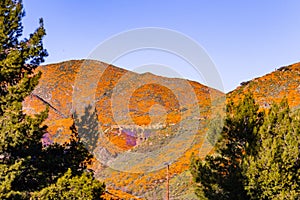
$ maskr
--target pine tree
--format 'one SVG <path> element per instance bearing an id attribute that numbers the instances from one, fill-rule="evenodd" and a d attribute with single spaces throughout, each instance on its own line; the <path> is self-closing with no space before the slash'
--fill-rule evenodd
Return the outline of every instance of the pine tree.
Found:
<path id="1" fill-rule="evenodd" d="M 91 160 L 92 156 L 80 140 L 76 127 L 74 122 L 70 128 L 72 132 L 70 140 L 62 145 L 55 144 L 47 147 L 44 155 L 47 156 L 39 161 L 40 168 L 47 168 L 47 170 L 43 170 L 43 173 L 40 178 L 45 185 L 40 191 L 33 192 L 31 196 L 32 199 L 77 199 L 98 200 L 102 200 L 101 196 L 105 191 L 105 184 L 95 179 L 94 176 L 93 171 L 87 170 L 87 164 L 91 164 Z"/>
<path id="2" fill-rule="evenodd" d="M 292 114 L 290 110 L 286 98 L 278 105 L 276 104 L 272 106 L 260 131 L 260 138 L 261 144 L 257 155 L 248 157 L 245 163 L 245 173 L 248 179 L 248 182 L 245 187 L 252 199 L 300 199 L 300 115 L 299 111 Z"/>
<path id="3" fill-rule="evenodd" d="M 258 111 L 259 107 L 255 102 L 251 94 L 247 94 L 241 101 L 236 104 L 229 102 L 227 106 L 226 116 L 223 129 L 221 133 L 221 137 L 216 145 L 215 151 L 215 155 L 207 155 L 204 161 L 203 161 L 198 158 L 192 158 L 190 169 L 195 181 L 198 185 L 196 192 L 199 198 L 203 198 L 204 195 L 207 199 L 236 199 L 245 200 L 250 198 L 244 188 L 245 175 L 243 173 L 243 160 L 246 155 L 252 155 L 256 153 L 257 139 L 258 130 L 262 123 L 264 114 Z"/>
<path id="4" fill-rule="evenodd" d="M 58 179 L 56 183 L 51 185 L 36 193 L 32 197 L 32 199 L 74 199 L 82 200 L 80 199 L 89 200 L 98 200 L 103 193 L 105 188 L 104 184 L 94 179 L 92 173 L 85 172 L 80 176 L 73 176 L 70 168 L 64 175 Z"/>
<path id="5" fill-rule="evenodd" d="M 24 15 L 24 14 L 21 2 L 5 0 L 0 3 L 1 8 L 0 13 L 0 69 L 0 125 L 1 135 L 0 150 L 2 153 L 2 160 L 6 162 L 13 162 L 17 159 L 19 154 L 23 152 L 27 152 L 28 148 L 35 148 L 36 142 L 44 133 L 45 127 L 40 125 L 47 116 L 47 112 L 44 112 L 34 118 L 26 116 L 22 111 L 22 102 L 25 97 L 29 95 L 37 84 L 41 73 L 33 74 L 33 70 L 42 62 L 47 54 L 46 50 L 43 50 L 42 39 L 45 34 L 42 20 L 40 20 L 40 27 L 32 34 L 31 34 L 29 39 L 18 40 L 22 33 L 21 19 Z M 28 155 L 23 155 L 24 157 Z"/>
<path id="6" fill-rule="evenodd" d="M 43 48 L 42 39 L 45 35 L 45 29 L 41 18 L 39 28 L 27 39 L 20 40 L 23 28 L 21 21 L 25 14 L 21 1 L 11 0 L 4 0 L 0 2 L 0 95 L 0 171 L 0 191 L 2 198 L 5 193 L 7 198 L 19 198 L 27 194 L 13 190 L 16 179 L 23 175 L 21 174 L 27 170 L 24 163 L 31 159 L 34 159 L 33 155 L 36 150 L 41 148 L 40 140 L 45 132 L 45 126 L 42 126 L 42 123 L 47 116 L 47 111 L 33 117 L 26 116 L 22 111 L 22 102 L 25 97 L 29 95 L 38 83 L 40 73 L 34 75 L 34 71 L 40 63 L 44 61 L 44 57 L 47 56 L 47 52 Z"/>
<path id="7" fill-rule="evenodd" d="M 71 128 L 73 133 L 70 138 L 70 141 L 62 145 L 56 144 L 52 144 L 45 147 L 42 143 L 42 138 L 48 129 L 43 123 L 47 116 L 48 110 L 34 116 L 29 116 L 24 114 L 22 108 L 22 103 L 25 97 L 29 95 L 38 83 L 41 73 L 34 72 L 47 55 L 47 51 L 43 47 L 42 40 L 46 33 L 41 18 L 40 25 L 34 33 L 30 35 L 28 39 L 21 39 L 23 27 L 21 21 L 25 14 L 21 0 L 2 0 L 0 3 L 0 199 L 30 199 L 32 195 L 36 194 L 40 191 L 45 191 L 49 187 L 53 187 L 53 184 L 59 184 L 60 178 L 68 179 L 70 183 L 78 184 L 78 180 L 85 180 L 87 184 L 78 185 L 78 191 L 82 185 L 86 190 L 90 189 L 95 196 L 94 199 L 100 199 L 99 193 L 94 191 L 96 189 L 101 193 L 104 189 L 104 185 L 93 179 L 92 175 L 85 172 L 91 156 L 82 143 L 74 125 Z"/>

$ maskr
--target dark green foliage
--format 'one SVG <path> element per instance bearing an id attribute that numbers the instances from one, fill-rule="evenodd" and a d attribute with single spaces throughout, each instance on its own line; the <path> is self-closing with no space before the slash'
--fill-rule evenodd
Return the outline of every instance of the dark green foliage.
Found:
<path id="1" fill-rule="evenodd" d="M 34 118 L 24 115 L 22 111 L 22 102 L 25 97 L 29 95 L 37 84 L 40 74 L 33 75 L 33 71 L 44 59 L 47 53 L 43 48 L 42 39 L 45 34 L 42 21 L 40 19 L 40 27 L 31 35 L 29 39 L 18 40 L 22 33 L 22 29 L 21 20 L 24 15 L 22 4 L 19 1 L 5 0 L 0 3 L 0 63 L 0 118 L 0 152 L 2 152 L 2 162 L 7 162 L 14 163 L 18 158 L 21 153 L 23 157 L 29 156 L 31 152 L 38 148 L 40 144 L 39 140 L 45 132 L 45 128 L 41 124 L 47 116 L 47 112 L 43 112 Z"/>
<path id="2" fill-rule="evenodd" d="M 22 178 L 18 179 L 15 183 L 15 188 L 22 191 L 35 191 L 48 186 L 49 184 L 53 183 L 69 169 L 71 169 L 74 175 L 81 175 L 84 171 L 92 156 L 85 148 L 81 142 L 75 127 L 73 123 L 72 128 L 71 126 L 72 134 L 69 142 L 67 142 L 62 145 L 55 143 L 47 146 L 43 148 L 38 149 L 31 155 L 35 158 L 29 160 L 25 163 L 27 167 L 26 171 L 23 173 Z"/>
<path id="3" fill-rule="evenodd" d="M 32 195 L 32 199 L 47 199 L 51 200 L 60 199 L 75 199 L 82 200 L 80 199 L 89 200 L 100 200 L 102 195 L 105 190 L 105 185 L 94 179 L 91 173 L 85 172 L 80 176 L 73 176 L 70 168 L 63 176 L 58 179 L 56 183 L 51 185 Z"/>
<path id="4" fill-rule="evenodd" d="M 216 154 L 207 156 L 204 161 L 194 157 L 192 158 L 191 167 L 191 171 L 195 181 L 198 185 L 196 193 L 200 199 L 206 198 L 209 199 L 300 199 L 300 193 L 300 114 L 299 110 L 293 113 L 290 110 L 286 99 L 283 100 L 280 105 L 274 104 L 265 116 L 263 113 L 258 112 L 258 107 L 251 96 L 247 95 L 239 104 L 228 103 L 227 114 L 221 140 L 216 144 Z"/>
<path id="5" fill-rule="evenodd" d="M 0 2 L 0 172 L 0 198 L 18 198 L 26 196 L 26 192 L 15 190 L 15 186 L 19 187 L 17 180 L 23 179 L 26 184 L 30 184 L 28 177 L 24 178 L 24 174 L 33 167 L 27 164 L 36 159 L 35 152 L 39 152 L 42 147 L 41 138 L 45 133 L 46 127 L 42 126 L 42 122 L 47 118 L 47 111 L 33 117 L 26 116 L 22 111 L 22 102 L 25 97 L 29 95 L 37 84 L 40 74 L 33 74 L 33 70 L 43 61 L 47 53 L 43 48 L 42 39 L 45 34 L 45 30 L 41 19 L 39 28 L 27 39 L 20 40 L 23 28 L 21 22 L 22 17 L 25 15 L 23 8 L 22 2 L 11 0 L 4 0 Z"/>
<path id="6" fill-rule="evenodd" d="M 42 39 L 45 35 L 45 31 L 42 20 L 40 20 L 40 27 L 27 39 L 21 40 L 23 26 L 22 28 L 21 20 L 24 15 L 23 5 L 21 1 L 13 0 L 2 0 L 0 3 L 0 199 L 28 199 L 39 191 L 51 190 L 54 184 L 59 184 L 60 178 L 69 179 L 65 181 L 78 186 L 77 190 L 84 189 L 84 191 L 90 190 L 90 194 L 94 194 L 96 199 L 100 198 L 99 193 L 103 193 L 104 185 L 93 179 L 92 174 L 87 174 L 85 169 L 92 156 L 85 148 L 80 139 L 74 125 L 71 128 L 73 132 L 71 136 L 70 141 L 62 145 L 54 144 L 43 146 L 42 139 L 46 132 L 47 127 L 42 124 L 47 117 L 48 109 L 41 113 L 34 116 L 25 115 L 22 110 L 22 103 L 25 97 L 29 95 L 37 84 L 41 74 L 33 72 L 48 54 L 43 48 Z M 86 181 L 79 185 L 78 180 Z"/>
<path id="7" fill-rule="evenodd" d="M 258 129 L 262 123 L 263 113 L 258 112 L 258 105 L 256 105 L 254 100 L 251 95 L 246 95 L 243 100 L 236 105 L 231 101 L 227 106 L 226 118 L 225 120 L 223 129 L 221 133 L 221 139 L 217 142 L 216 149 L 216 155 L 212 155 L 206 156 L 205 161 L 195 158 L 192 159 L 191 167 L 191 171 L 194 178 L 195 182 L 201 184 L 197 190 L 199 198 L 202 194 L 209 199 L 249 199 L 249 197 L 243 186 L 244 178 L 242 164 L 245 155 L 256 153 L 257 135 Z"/>
<path id="8" fill-rule="evenodd" d="M 274 104 L 268 114 L 260 130 L 260 139 L 261 143 L 260 148 L 257 154 L 249 157 L 245 161 L 245 172 L 248 181 L 245 187 L 252 199 L 300 199 L 300 114 L 298 110 L 296 113 L 292 113 L 285 98 L 280 105 Z"/>

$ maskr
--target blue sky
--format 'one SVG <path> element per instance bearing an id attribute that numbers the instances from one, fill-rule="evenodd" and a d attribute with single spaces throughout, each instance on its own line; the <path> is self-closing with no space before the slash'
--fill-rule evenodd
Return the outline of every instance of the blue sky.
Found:
<path id="1" fill-rule="evenodd" d="M 87 0 L 83 1 L 77 0 L 23 0 L 26 12 L 26 16 L 23 21 L 25 37 L 38 26 L 38 18 L 43 17 L 47 34 L 44 40 L 44 45 L 50 54 L 45 63 L 53 63 L 66 60 L 86 58 L 95 47 L 106 39 L 114 35 L 131 29 L 147 27 L 160 27 L 174 30 L 184 34 L 193 39 L 204 48 L 214 63 L 223 81 L 225 92 L 232 90 L 242 82 L 273 71 L 279 67 L 300 61 L 300 1 L 294 0 L 263 0 L 242 1 L 234 0 L 199 0 L 191 1 L 167 0 L 163 1 L 155 0 L 118 0 L 103 1 L 99 0 Z M 119 62 L 120 67 L 131 69 L 133 65 L 137 64 L 135 60 L 142 60 L 141 55 L 137 54 Z M 193 74 L 185 74 L 185 67 L 177 66 L 176 71 L 187 78 L 197 80 Z M 164 59 L 172 59 L 169 55 Z M 183 64 L 179 60 L 177 63 Z"/>

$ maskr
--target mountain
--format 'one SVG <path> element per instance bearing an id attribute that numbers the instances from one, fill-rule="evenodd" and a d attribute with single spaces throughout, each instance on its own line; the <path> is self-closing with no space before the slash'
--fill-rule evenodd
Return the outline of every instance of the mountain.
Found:
<path id="1" fill-rule="evenodd" d="M 225 94 L 196 82 L 182 79 L 157 76 L 150 73 L 138 74 L 102 62 L 89 60 L 75 60 L 42 66 L 37 69 L 43 72 L 39 84 L 30 96 L 24 100 L 23 110 L 31 115 L 43 110 L 48 105 L 50 109 L 47 121 L 49 141 L 62 143 L 67 140 L 70 133 L 69 128 L 72 123 L 72 115 L 76 114 L 79 119 L 77 123 L 80 131 L 84 132 L 83 138 L 87 143 L 87 147 L 94 152 L 96 158 L 92 166 L 98 178 L 105 181 L 108 189 L 124 199 L 133 197 L 125 197 L 125 193 L 149 199 L 162 199 L 166 191 L 166 162 L 170 163 L 169 171 L 171 196 L 175 199 L 194 199 L 191 177 L 188 171 L 191 154 L 204 156 L 212 151 L 212 147 L 207 141 L 205 136 L 208 130 L 210 120 L 214 118 L 216 114 L 224 112 Z M 277 101 L 286 96 L 291 107 L 297 109 L 300 104 L 300 63 L 284 67 L 264 76 L 242 83 L 239 87 L 226 95 L 226 101 L 231 99 L 235 101 L 245 92 L 251 91 L 263 109 L 269 107 L 273 101 Z"/>

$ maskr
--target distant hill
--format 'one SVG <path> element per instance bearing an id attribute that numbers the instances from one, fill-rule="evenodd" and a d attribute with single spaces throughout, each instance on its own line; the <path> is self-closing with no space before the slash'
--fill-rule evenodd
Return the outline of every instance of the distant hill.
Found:
<path id="1" fill-rule="evenodd" d="M 203 156 L 211 151 L 211 146 L 207 145 L 204 140 L 209 120 L 219 111 L 223 109 L 222 104 L 225 94 L 196 82 L 174 78 L 166 78 L 149 73 L 139 74 L 97 61 L 85 60 L 74 61 L 76 60 L 42 66 L 38 69 L 43 73 L 38 86 L 24 102 L 24 110 L 31 115 L 44 109 L 47 104 L 50 108 L 49 116 L 46 122 L 51 141 L 60 143 L 66 141 L 70 132 L 69 128 L 72 123 L 71 114 L 77 109 L 72 102 L 85 102 L 90 97 L 94 97 L 88 101 L 94 102 L 98 121 L 107 141 L 112 145 L 106 149 L 106 153 L 113 157 L 127 151 L 141 153 L 154 152 L 171 143 L 172 140 L 176 140 L 176 145 L 168 149 L 157 157 L 146 156 L 147 162 L 142 163 L 137 161 L 133 169 L 148 169 L 152 163 L 159 162 L 164 159 L 163 156 L 181 153 L 179 157 L 170 165 L 170 182 L 171 196 L 175 199 L 193 199 L 191 177 L 188 171 L 191 153 Z M 226 94 L 227 100 L 231 99 L 236 100 L 245 92 L 251 91 L 262 108 L 268 108 L 273 101 L 278 101 L 285 96 L 293 109 L 298 108 L 300 104 L 300 63 L 285 67 L 282 67 L 275 71 L 262 77 L 243 83 L 233 91 Z M 121 191 L 114 194 L 120 195 L 125 193 L 151 199 L 161 199 L 165 196 L 166 174 L 166 168 L 145 173 L 128 173 L 110 169 L 96 160 L 92 166 L 98 178 L 105 181 L 110 191 Z M 92 80 L 87 76 L 81 76 L 81 70 L 84 65 L 91 69 L 98 69 L 102 73 L 96 86 L 90 85 L 97 90 L 91 91 L 87 88 L 79 95 L 75 95 L 74 91 L 82 89 L 81 87 Z M 178 138 L 176 134 L 186 134 L 190 131 L 188 127 L 197 124 L 198 129 L 189 147 L 184 152 L 180 152 L 180 147 L 185 145 L 186 141 Z M 101 140 L 101 145 L 108 145 Z M 200 113 L 195 112 L 198 108 Z M 97 153 L 101 151 L 93 150 Z"/>
<path id="2" fill-rule="evenodd" d="M 241 93 L 248 92 L 252 92 L 256 100 L 260 105 L 260 106 L 264 108 L 268 108 L 272 102 L 279 102 L 283 97 L 287 98 L 290 106 L 295 109 L 299 107 L 300 103 L 300 63 L 296 63 L 288 66 L 283 66 L 272 72 L 261 77 L 255 78 L 249 81 L 242 82 L 240 86 L 235 89 L 227 94 L 227 99 L 238 99 Z"/>

